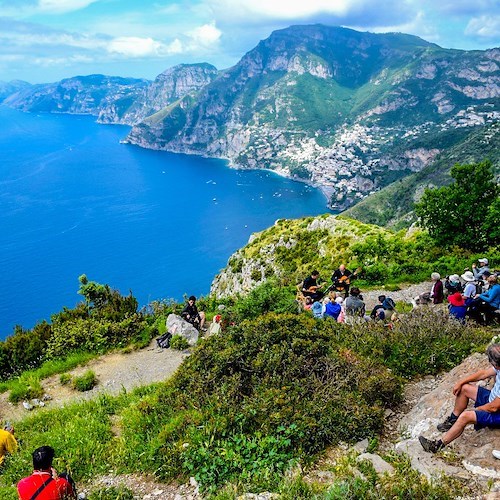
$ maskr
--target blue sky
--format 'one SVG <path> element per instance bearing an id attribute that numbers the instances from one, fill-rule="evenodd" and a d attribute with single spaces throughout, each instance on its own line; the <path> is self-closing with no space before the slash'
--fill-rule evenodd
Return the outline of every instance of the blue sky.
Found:
<path id="1" fill-rule="evenodd" d="M 0 80 L 22 79 L 34 83 L 56 81 L 66 77 L 96 73 L 147 78 L 151 79 L 169 67 L 182 62 L 210 62 L 220 69 L 234 65 L 243 55 L 274 30 L 294 24 L 319 23 L 344 26 L 363 31 L 382 32 L 396 31 L 413 34 L 444 47 L 470 50 L 500 47 L 500 0 L 198 0 L 0 0 Z"/>

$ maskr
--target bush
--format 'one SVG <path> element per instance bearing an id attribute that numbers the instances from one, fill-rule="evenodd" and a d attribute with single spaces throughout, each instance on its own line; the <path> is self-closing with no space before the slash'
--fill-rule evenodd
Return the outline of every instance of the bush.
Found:
<path id="1" fill-rule="evenodd" d="M 43 395 L 44 391 L 39 379 L 39 378 L 32 374 L 27 374 L 19 378 L 18 382 L 12 385 L 8 398 L 10 402 L 15 403 L 24 400 L 39 398 Z"/>
<path id="2" fill-rule="evenodd" d="M 61 385 L 67 385 L 71 382 L 72 378 L 68 373 L 64 373 L 60 375 L 59 380 Z"/>
<path id="3" fill-rule="evenodd" d="M 186 338 L 181 335 L 174 335 L 171 340 L 170 343 L 170 347 L 173 349 L 180 350 L 184 350 L 188 348 L 189 348 L 189 344 Z"/>
<path id="4" fill-rule="evenodd" d="M 354 441 L 375 434 L 382 426 L 384 407 L 398 402 L 401 392 L 401 382 L 381 364 L 347 349 L 338 349 L 332 342 L 332 333 L 318 328 L 318 322 L 306 316 L 269 314 L 256 320 L 244 322 L 228 331 L 224 337 L 211 337 L 195 349 L 171 382 L 154 397 L 143 401 L 124 415 L 123 435 L 124 455 L 128 462 L 141 459 L 162 477 L 171 478 L 179 474 L 194 475 L 204 488 L 213 488 L 233 479 L 266 488 L 276 485 L 283 471 L 302 456 L 320 451 L 328 444 L 340 441 Z"/>
<path id="5" fill-rule="evenodd" d="M 72 383 L 73 387 L 77 390 L 81 392 L 85 392 L 93 389 L 97 385 L 98 381 L 95 374 L 92 370 L 88 370 L 81 376 L 73 378 Z"/>

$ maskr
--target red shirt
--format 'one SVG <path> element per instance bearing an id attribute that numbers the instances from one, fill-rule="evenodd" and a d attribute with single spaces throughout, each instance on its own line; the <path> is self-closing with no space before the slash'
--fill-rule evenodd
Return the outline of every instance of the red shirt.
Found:
<path id="1" fill-rule="evenodd" d="M 36 498 L 36 500 L 61 500 L 75 497 L 73 489 L 69 482 L 63 478 L 57 478 L 50 481 Z M 51 471 L 34 471 L 32 475 L 23 479 L 18 483 L 17 487 L 20 500 L 30 500 L 34 493 L 52 476 Z"/>

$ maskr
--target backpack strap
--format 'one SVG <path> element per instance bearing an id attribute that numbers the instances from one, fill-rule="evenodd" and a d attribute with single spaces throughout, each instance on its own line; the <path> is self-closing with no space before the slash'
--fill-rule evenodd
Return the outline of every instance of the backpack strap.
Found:
<path id="1" fill-rule="evenodd" d="M 51 475 L 33 494 L 30 498 L 29 500 L 35 500 L 42 492 L 48 485 L 52 480 L 53 482 L 53 478 Z"/>

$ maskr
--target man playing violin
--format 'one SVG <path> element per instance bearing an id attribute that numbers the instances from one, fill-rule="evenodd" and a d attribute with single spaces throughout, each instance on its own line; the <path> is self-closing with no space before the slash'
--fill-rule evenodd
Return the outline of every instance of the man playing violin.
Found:
<path id="1" fill-rule="evenodd" d="M 303 282 L 302 292 L 305 297 L 311 297 L 313 301 L 321 300 L 325 294 L 320 291 L 321 285 L 319 285 L 319 272 L 316 270 L 314 270 L 309 277 L 306 278 Z"/>

